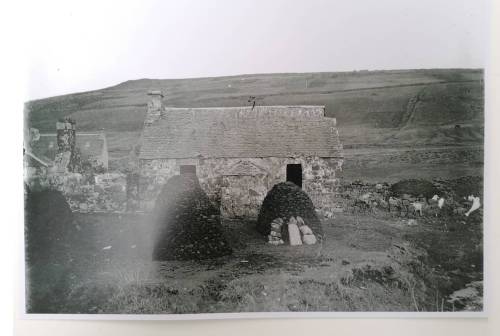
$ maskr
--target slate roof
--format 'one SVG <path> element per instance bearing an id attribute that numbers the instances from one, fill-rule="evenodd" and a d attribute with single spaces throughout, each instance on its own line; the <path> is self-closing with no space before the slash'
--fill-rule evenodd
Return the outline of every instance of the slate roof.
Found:
<path id="1" fill-rule="evenodd" d="M 80 150 L 83 159 L 94 158 L 101 158 L 105 144 L 105 135 L 100 133 L 80 133 L 76 132 L 76 145 Z M 54 161 L 57 151 L 57 140 L 55 132 L 50 134 L 40 134 L 39 140 L 32 143 L 31 146 L 31 152 L 38 157 L 47 161 Z"/>
<path id="2" fill-rule="evenodd" d="M 161 112 L 161 116 L 154 122 L 146 122 L 144 128 L 140 155 L 140 159 L 188 158 L 202 157 L 209 158 L 288 157 L 301 156 L 342 157 L 342 147 L 339 141 L 335 119 L 324 117 L 324 106 L 258 106 L 256 107 L 200 108 L 166 108 Z"/>

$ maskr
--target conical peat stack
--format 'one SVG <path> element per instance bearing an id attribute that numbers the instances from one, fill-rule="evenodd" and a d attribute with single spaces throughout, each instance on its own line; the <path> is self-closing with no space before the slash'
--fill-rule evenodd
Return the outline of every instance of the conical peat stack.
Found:
<path id="1" fill-rule="evenodd" d="M 153 253 L 153 260 L 198 260 L 218 257 L 231 254 L 232 250 L 224 237 L 220 221 L 220 211 L 210 201 L 208 197 L 201 188 L 198 180 L 194 174 L 184 174 L 170 178 L 163 188 L 157 199 L 155 206 L 155 219 L 156 223 L 155 242 Z"/>
<path id="2" fill-rule="evenodd" d="M 31 264 L 41 260 L 55 262 L 59 262 L 67 259 L 71 249 L 71 237 L 74 233 L 73 222 L 73 216 L 70 207 L 62 193 L 56 190 L 31 191 L 26 188 L 25 199 L 25 229 L 26 255 L 27 261 Z"/>
<path id="3" fill-rule="evenodd" d="M 304 220 L 305 224 L 311 228 L 313 232 L 319 240 L 324 238 L 321 222 L 317 216 L 315 210 L 313 203 L 307 194 L 303 190 L 293 183 L 289 182 L 283 182 L 275 185 L 268 193 L 265 198 L 261 207 L 257 222 L 257 230 L 262 234 L 268 236 L 271 231 L 271 224 L 276 218 L 281 218 L 286 224 L 291 217 L 300 217 Z M 286 233 L 282 235 L 286 238 Z"/>

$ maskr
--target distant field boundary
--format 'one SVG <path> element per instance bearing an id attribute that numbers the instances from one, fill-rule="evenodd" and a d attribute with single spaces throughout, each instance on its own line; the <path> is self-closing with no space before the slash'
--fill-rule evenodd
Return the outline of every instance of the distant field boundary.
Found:
<path id="1" fill-rule="evenodd" d="M 306 91 L 295 91 L 285 92 L 266 94 L 262 94 L 263 97 L 268 97 L 292 95 L 304 95 L 319 94 L 321 95 L 326 94 L 330 94 L 348 92 L 367 91 L 371 90 L 384 89 L 396 88 L 409 87 L 414 87 L 430 85 L 452 84 L 469 83 L 476 82 L 480 82 L 483 80 L 473 80 L 451 81 L 442 81 L 426 82 L 407 84 L 399 84 L 383 86 L 365 87 L 348 89 L 328 90 L 312 91 L 314 90 Z M 248 94 L 259 94 L 255 92 L 254 92 L 243 95 L 228 95 L 228 97 L 234 98 L 243 97 L 247 97 Z M 207 98 L 202 100 L 209 100 L 213 98 Z"/>
<path id="2" fill-rule="evenodd" d="M 429 151 L 435 151 L 452 150 L 475 149 L 482 150 L 485 148 L 481 145 L 472 145 L 468 146 L 420 146 L 422 147 L 414 146 L 409 147 L 385 148 L 381 149 L 377 151 L 375 148 L 372 150 L 367 150 L 367 148 L 359 148 L 359 153 L 356 149 L 344 151 L 344 157 L 348 158 L 350 157 L 379 154 L 377 155 L 389 155 L 394 154 L 400 152 L 406 152 Z"/>

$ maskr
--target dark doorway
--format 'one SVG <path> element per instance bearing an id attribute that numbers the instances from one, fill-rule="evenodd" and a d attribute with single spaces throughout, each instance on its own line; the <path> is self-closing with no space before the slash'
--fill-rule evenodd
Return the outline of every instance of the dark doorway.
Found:
<path id="1" fill-rule="evenodd" d="M 194 165 L 181 165 L 180 168 L 180 173 L 181 175 L 188 174 L 192 174 L 196 175 L 196 166 Z"/>
<path id="2" fill-rule="evenodd" d="M 302 188 L 302 168 L 301 164 L 288 164 L 287 167 L 286 177 L 287 181 L 292 182 L 301 188 Z"/>

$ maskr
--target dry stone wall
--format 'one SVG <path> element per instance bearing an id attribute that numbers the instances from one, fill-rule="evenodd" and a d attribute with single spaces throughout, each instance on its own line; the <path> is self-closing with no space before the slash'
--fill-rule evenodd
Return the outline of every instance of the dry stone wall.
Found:
<path id="1" fill-rule="evenodd" d="M 43 175 L 27 175 L 26 184 L 30 189 L 35 190 L 53 189 L 61 191 L 65 197 L 72 211 L 83 212 L 122 212 L 126 211 L 127 198 L 126 189 L 126 175 L 119 173 L 108 173 L 95 175 L 90 177 L 77 173 L 54 173 Z"/>
<path id="2" fill-rule="evenodd" d="M 334 212 L 363 213 L 368 213 L 374 216 L 386 216 L 406 218 L 433 217 L 447 215 L 463 215 L 471 206 L 472 203 L 463 195 L 471 194 L 482 198 L 482 180 L 477 177 L 463 177 L 455 180 L 443 180 L 437 179 L 430 182 L 437 188 L 438 198 L 443 198 L 444 202 L 444 206 L 440 209 L 437 199 L 428 198 L 421 196 L 417 196 L 408 194 L 396 195 L 392 192 L 388 183 L 369 183 L 358 181 L 350 183 L 340 183 L 335 196 L 335 203 L 337 206 L 332 213 L 326 212 L 325 217 L 333 216 Z M 482 208 L 478 212 L 482 213 Z"/>

